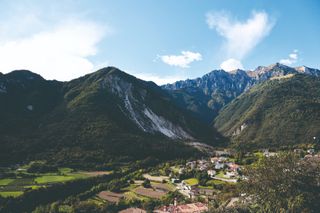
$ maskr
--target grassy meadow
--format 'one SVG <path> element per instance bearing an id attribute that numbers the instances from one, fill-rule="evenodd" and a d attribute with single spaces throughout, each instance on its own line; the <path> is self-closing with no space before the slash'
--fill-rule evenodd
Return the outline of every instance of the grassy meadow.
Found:
<path id="1" fill-rule="evenodd" d="M 34 190 L 38 189 L 42 187 L 46 187 L 53 184 L 65 182 L 83 178 L 89 178 L 100 174 L 102 172 L 96 172 L 97 174 L 93 172 L 81 171 L 75 171 L 70 168 L 59 168 L 56 172 L 42 173 L 33 173 L 27 172 L 27 166 L 24 166 L 15 170 L 9 169 L 5 172 L 12 176 L 0 179 L 0 196 L 5 197 L 17 197 L 21 195 L 25 192 L 29 190 Z"/>

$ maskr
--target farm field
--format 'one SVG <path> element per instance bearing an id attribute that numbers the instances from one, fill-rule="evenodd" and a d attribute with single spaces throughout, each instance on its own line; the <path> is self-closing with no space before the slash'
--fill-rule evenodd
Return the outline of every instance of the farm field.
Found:
<path id="1" fill-rule="evenodd" d="M 116 193 L 108 191 L 103 191 L 98 194 L 98 197 L 104 200 L 108 201 L 112 203 L 117 203 L 121 200 L 120 199 L 124 197 L 124 194 L 120 193 Z"/>
<path id="2" fill-rule="evenodd" d="M 0 182 L 0 186 L 4 186 L 9 184 L 13 181 L 15 180 L 13 179 L 5 178 L 7 179 L 1 179 Z"/>
<path id="3" fill-rule="evenodd" d="M 79 172 L 79 174 L 86 175 L 86 176 L 90 176 L 94 177 L 95 176 L 108 175 L 112 173 L 112 171 L 94 171 L 92 172 Z"/>
<path id="4" fill-rule="evenodd" d="M 17 197 L 23 194 L 23 192 L 21 191 L 3 191 L 5 192 L 0 192 L 0 196 L 5 197 Z"/>
<path id="5" fill-rule="evenodd" d="M 95 171 L 91 172 L 85 171 L 75 171 L 69 168 L 59 168 L 57 172 L 43 173 L 28 173 L 26 169 L 22 170 L 21 169 L 15 170 L 11 170 L 10 172 L 16 174 L 13 177 L 0 179 L 0 196 L 5 197 L 17 197 L 21 195 L 28 190 L 33 190 L 53 184 L 61 182 L 65 182 L 83 178 L 88 178 L 96 176 L 110 174 L 110 171 Z"/>
<path id="6" fill-rule="evenodd" d="M 163 196 L 167 194 L 166 192 L 154 190 L 153 188 L 149 188 L 139 187 L 135 189 L 134 192 L 139 195 L 151 198 L 159 199 L 163 197 Z"/>
<path id="7" fill-rule="evenodd" d="M 220 185 L 227 184 L 226 182 L 219 180 L 218 180 L 212 179 L 214 180 L 210 180 L 206 183 L 209 185 L 213 185 L 212 184 L 216 185 Z"/>
<path id="8" fill-rule="evenodd" d="M 147 198 L 143 196 L 141 196 L 132 191 L 127 191 L 129 192 L 125 192 L 124 195 L 126 200 L 129 201 L 137 200 L 144 201 L 148 199 L 149 198 Z"/>
<path id="9" fill-rule="evenodd" d="M 136 200 L 145 201 L 151 199 L 160 199 L 167 195 L 170 191 L 171 192 L 175 191 L 175 186 L 169 183 L 165 183 L 151 182 L 151 188 L 145 188 L 142 186 L 142 182 L 136 181 L 140 183 L 135 183 L 131 184 L 128 186 L 121 189 L 121 192 L 117 193 L 112 192 L 108 191 L 103 191 L 98 194 L 94 197 L 90 199 L 100 199 L 113 203 L 117 203 L 119 202 L 121 198 L 127 201 L 131 201 Z"/>
<path id="10" fill-rule="evenodd" d="M 174 191 L 175 190 L 175 186 L 171 185 L 172 184 L 164 183 L 165 184 L 161 183 L 151 183 L 151 186 L 155 189 L 166 192 L 170 191 Z"/>
<path id="11" fill-rule="evenodd" d="M 67 176 L 51 175 L 46 175 L 39 177 L 35 178 L 35 182 L 38 184 L 44 184 L 48 183 L 63 182 L 68 181 L 76 179 L 75 177 L 71 176 Z"/>
<path id="12" fill-rule="evenodd" d="M 200 184 L 199 183 L 199 180 L 196 178 L 192 178 L 184 180 L 185 182 L 186 183 L 191 186 L 196 185 Z"/>
<path id="13" fill-rule="evenodd" d="M 148 174 L 144 174 L 143 177 L 151 181 L 157 182 L 161 182 L 165 180 L 169 180 L 169 177 L 167 176 L 153 176 Z"/>

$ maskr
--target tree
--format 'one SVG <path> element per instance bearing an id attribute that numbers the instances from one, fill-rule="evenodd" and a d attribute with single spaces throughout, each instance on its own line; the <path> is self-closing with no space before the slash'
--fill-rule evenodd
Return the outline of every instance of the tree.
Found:
<path id="1" fill-rule="evenodd" d="M 57 172 L 58 170 L 59 169 L 55 166 L 50 165 L 44 162 L 33 162 L 28 169 L 27 172 L 32 173 L 42 173 L 53 172 Z"/>
<path id="2" fill-rule="evenodd" d="M 196 174 L 196 178 L 199 180 L 199 184 L 203 186 L 206 186 L 206 184 L 210 179 L 210 178 L 207 173 L 208 172 L 199 172 Z"/>
<path id="3" fill-rule="evenodd" d="M 74 212 L 77 213 L 88 213 L 86 212 L 95 213 L 100 213 L 101 211 L 100 207 L 94 203 L 92 202 L 86 201 L 82 201 L 84 202 L 81 202 L 74 207 Z"/>
<path id="4" fill-rule="evenodd" d="M 161 205 L 161 201 L 159 200 L 152 199 L 148 200 L 142 204 L 142 208 L 148 211 L 148 212 L 152 212 L 155 208 L 156 206 Z"/>
<path id="5" fill-rule="evenodd" d="M 253 166 L 245 170 L 244 173 L 248 180 L 244 181 L 241 188 L 254 203 L 261 208 L 263 212 L 280 212 L 284 211 L 297 212 L 315 212 L 320 209 L 320 205 L 319 201 L 320 197 L 320 163 L 319 159 L 305 159 L 301 160 L 298 156 L 293 153 L 282 153 L 280 155 L 263 159 Z"/>
<path id="6" fill-rule="evenodd" d="M 146 188 L 150 188 L 151 186 L 150 180 L 147 179 L 146 178 L 142 184 L 142 186 Z"/>

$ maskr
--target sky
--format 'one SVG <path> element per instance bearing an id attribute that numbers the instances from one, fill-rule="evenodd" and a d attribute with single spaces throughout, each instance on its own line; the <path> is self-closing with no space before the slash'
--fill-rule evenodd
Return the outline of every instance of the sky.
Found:
<path id="1" fill-rule="evenodd" d="M 278 62 L 294 67 L 303 65 L 320 69 L 320 0 L 201 0 L 163 0 L 159 1 L 151 0 L 62 0 L 58 1 L 46 0 L 0 0 L 0 72 L 5 73 L 18 69 L 27 69 L 39 74 L 45 78 L 65 81 L 73 79 L 107 66 L 114 66 L 141 79 L 153 81 L 159 85 L 189 78 L 199 77 L 215 69 L 222 69 L 230 71 L 238 68 L 248 70 L 252 70 L 261 65 L 266 66 Z"/>

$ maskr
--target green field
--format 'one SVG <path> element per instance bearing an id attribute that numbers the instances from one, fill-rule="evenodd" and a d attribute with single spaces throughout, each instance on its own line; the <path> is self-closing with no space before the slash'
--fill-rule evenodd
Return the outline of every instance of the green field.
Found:
<path id="1" fill-rule="evenodd" d="M 219 171 L 217 175 L 216 173 L 216 177 L 223 178 L 227 179 L 225 176 L 223 171 L 220 171 L 220 173 Z"/>
<path id="2" fill-rule="evenodd" d="M 254 155 L 260 159 L 262 159 L 264 156 L 265 155 L 261 152 L 255 152 Z"/>
<path id="3" fill-rule="evenodd" d="M 129 191 L 124 193 L 125 197 L 126 200 L 129 201 L 137 200 L 144 201 L 149 199 L 149 198 L 139 195 L 136 194 L 136 193 L 132 191 Z"/>
<path id="4" fill-rule="evenodd" d="M 226 184 L 226 182 L 219 180 L 211 180 L 207 182 L 207 185 L 211 185 L 214 184 L 215 185 Z"/>
<path id="5" fill-rule="evenodd" d="M 198 188 L 209 189 L 213 189 L 213 186 L 203 186 L 199 185 Z"/>
<path id="6" fill-rule="evenodd" d="M 76 179 L 76 177 L 74 176 L 69 176 L 53 175 L 43 175 L 45 176 L 37 177 L 35 180 L 36 183 L 39 184 L 53 183 L 60 182 L 64 182 Z"/>
<path id="7" fill-rule="evenodd" d="M 72 173 L 73 171 L 73 169 L 69 168 L 60 168 L 58 169 L 60 173 L 65 174 Z"/>
<path id="8" fill-rule="evenodd" d="M 199 180 L 196 178 L 192 178 L 184 180 L 185 182 L 186 183 L 191 186 L 196 185 L 200 184 L 199 183 Z"/>
<path id="9" fill-rule="evenodd" d="M 93 176 L 82 172 L 83 173 L 78 172 L 74 172 L 73 169 L 67 168 L 59 168 L 59 171 L 54 173 L 46 173 L 42 174 L 36 173 L 29 173 L 25 171 L 20 171 L 16 173 L 17 178 L 8 178 L 0 179 L 0 196 L 5 197 L 10 197 L 8 196 L 16 197 L 21 195 L 27 190 L 34 190 L 42 187 L 46 187 L 48 184 L 52 184 L 60 182 L 64 182 L 82 178 L 87 178 Z M 21 175 L 33 175 L 36 177 L 30 177 L 26 178 Z"/>
<path id="10" fill-rule="evenodd" d="M 31 190 L 37 189 L 45 186 L 37 185 L 31 185 L 29 186 L 24 186 L 25 189 L 33 189 Z"/>
<path id="11" fill-rule="evenodd" d="M 0 191 L 0 196 L 5 197 L 17 197 L 23 194 L 23 192 L 21 191 L 3 191 L 5 192 Z"/>
<path id="12" fill-rule="evenodd" d="M 163 185 L 166 185 L 169 191 L 174 191 L 176 188 L 172 183 L 168 182 Z M 151 186 L 154 187 L 160 183 L 155 182 L 151 182 Z"/>
<path id="13" fill-rule="evenodd" d="M 9 184 L 15 180 L 13 179 L 5 178 L 7 179 L 0 179 L 0 186 L 4 186 Z"/>

